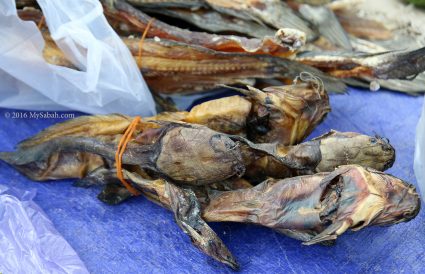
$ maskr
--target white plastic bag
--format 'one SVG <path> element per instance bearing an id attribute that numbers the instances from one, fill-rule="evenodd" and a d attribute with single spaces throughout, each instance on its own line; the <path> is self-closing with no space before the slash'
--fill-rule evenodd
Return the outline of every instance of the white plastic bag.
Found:
<path id="1" fill-rule="evenodd" d="M 414 170 L 417 181 L 422 198 L 424 197 L 425 193 L 425 103 L 424 103 L 421 116 L 418 122 L 416 130 L 416 134 L 414 162 Z M 425 203 L 424 199 L 421 200 Z"/>
<path id="2" fill-rule="evenodd" d="M 15 189 L 10 189 L 0 184 L 0 270 L 3 273 L 61 273 L 84 274 L 89 273 L 84 264 L 72 248 L 61 235 L 57 232 L 52 223 L 45 214 L 32 200 L 35 195 L 35 191 L 23 191 Z"/>
<path id="3" fill-rule="evenodd" d="M 42 56 L 42 50 L 45 44 L 42 36 L 34 22 L 20 20 L 17 14 L 14 0 L 0 0 L 0 107 L 36 110 L 56 110 L 71 109 L 91 113 L 107 113 L 116 112 L 132 115 L 140 115 L 147 116 L 155 114 L 155 106 L 148 88 L 142 77 L 132 56 L 127 48 L 108 23 L 103 14 L 102 6 L 98 0 L 38 0 L 52 37 L 60 48 L 80 71 L 46 63 Z"/>

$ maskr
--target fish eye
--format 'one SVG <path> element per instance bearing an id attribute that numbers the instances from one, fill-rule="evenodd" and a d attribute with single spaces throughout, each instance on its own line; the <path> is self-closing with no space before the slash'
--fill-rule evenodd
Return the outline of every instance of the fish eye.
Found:
<path id="1" fill-rule="evenodd" d="M 377 140 L 375 137 L 372 137 L 370 140 L 371 143 L 374 144 L 378 141 Z"/>

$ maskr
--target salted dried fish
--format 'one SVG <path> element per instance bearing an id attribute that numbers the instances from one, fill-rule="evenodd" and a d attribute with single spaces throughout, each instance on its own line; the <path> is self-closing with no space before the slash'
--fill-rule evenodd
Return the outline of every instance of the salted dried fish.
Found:
<path id="1" fill-rule="evenodd" d="M 255 181 L 261 181 L 268 177 L 277 178 L 286 178 L 306 174 L 313 174 L 319 172 L 330 172 L 341 165 L 357 164 L 365 167 L 369 167 L 380 171 L 384 171 L 392 166 L 395 160 L 395 151 L 387 139 L 376 136 L 370 136 L 352 132 L 339 132 L 333 130 L 308 142 L 301 143 L 295 146 L 286 146 L 284 150 L 284 154 L 295 162 L 302 162 L 303 169 L 292 169 L 276 160 L 274 157 L 265 156 L 253 162 L 247 169 L 245 176 Z"/>
<path id="2" fill-rule="evenodd" d="M 219 222 L 235 222 L 252 223 L 272 228 L 291 237 L 301 240 L 307 245 L 332 241 L 349 229 L 356 231 L 370 225 L 388 225 L 410 220 L 416 216 L 420 209 L 420 197 L 413 186 L 397 178 L 372 169 L 366 169 L 360 166 L 343 166 L 330 173 L 323 173 L 307 176 L 296 177 L 283 180 L 268 180 L 251 189 L 246 189 L 219 193 L 210 197 L 211 202 L 204 210 L 203 216 L 206 221 Z"/>
<path id="3" fill-rule="evenodd" d="M 416 50 L 401 52 L 387 52 L 374 54 L 354 53 L 334 53 L 328 52 L 319 53 L 315 52 L 301 53 L 296 59 L 300 62 L 316 67 L 327 73 L 336 77 L 371 77 L 381 79 L 405 79 L 413 77 L 417 75 L 425 70 L 425 47 Z"/>
<path id="4" fill-rule="evenodd" d="M 315 36 L 313 32 L 303 20 L 295 14 L 293 10 L 285 3 L 279 0 L 235 0 L 231 1 L 223 0 L 205 0 L 209 5 L 216 10 L 222 13 L 237 17 L 246 20 L 255 20 L 272 26 L 277 29 L 284 28 L 294 28 L 305 32 L 308 38 Z"/>
<path id="5" fill-rule="evenodd" d="M 249 38 L 231 35 L 221 35 L 190 31 L 173 26 L 167 24 L 158 20 L 154 20 L 147 32 L 147 37 L 157 37 L 161 39 L 165 39 L 182 42 L 224 52 L 240 52 L 254 54 L 266 54 L 283 57 L 290 56 L 305 43 L 305 36 L 303 32 L 293 29 L 280 28 L 274 36 L 262 38 L 264 39 Z M 104 5 L 104 12 L 113 27 L 118 28 L 124 26 L 126 32 L 135 33 L 143 33 L 152 18 L 141 11 L 122 1 L 118 1 L 114 3 L 114 9 Z"/>
<path id="6" fill-rule="evenodd" d="M 205 4 L 203 0 L 127 0 L 127 2 L 135 6 L 145 8 L 145 7 L 154 8 L 167 8 L 171 7 L 190 8 L 199 8 L 203 6 L 205 6 Z"/>
<path id="7" fill-rule="evenodd" d="M 161 14 L 166 16 L 183 20 L 207 31 L 215 33 L 225 32 L 245 34 L 245 35 L 261 39 L 267 36 L 273 36 L 276 31 L 269 27 L 255 22 L 254 21 L 244 20 L 239 18 L 226 15 L 213 10 L 205 9 L 190 10 L 182 9 L 144 9 L 145 12 Z"/>
<path id="8" fill-rule="evenodd" d="M 129 144 L 123 156 L 123 164 L 147 170 L 152 174 L 179 183 L 196 186 L 209 184 L 245 175 L 247 170 L 266 176 L 276 174 L 278 178 L 324 171 L 330 171 L 343 164 L 359 164 L 384 170 L 392 165 L 395 155 L 394 149 L 384 139 L 351 133 L 341 133 L 333 132 L 312 141 L 293 146 L 285 146 L 275 143 L 255 144 L 240 136 L 223 134 L 212 130 L 204 126 L 181 123 L 159 121 L 155 123 L 147 122 L 139 123 L 136 135 Z M 1 153 L 0 158 L 12 165 L 25 175 L 34 180 L 83 177 L 82 170 L 92 170 L 114 160 L 116 148 L 122 132 L 121 128 L 128 120 L 124 117 L 114 116 L 110 126 L 104 124 L 108 120 L 107 116 L 90 118 L 80 118 L 50 128 L 30 139 L 20 144 L 17 151 Z M 92 132 L 84 132 L 89 125 L 83 121 L 98 120 L 99 124 L 92 124 Z M 103 161 L 84 155 L 78 153 L 102 156 Z M 265 165 L 264 157 L 268 157 Z"/>
<path id="9" fill-rule="evenodd" d="M 141 44 L 139 39 L 129 38 L 123 38 L 123 42 L 128 46 L 150 88 L 157 93 L 172 94 L 178 93 L 182 94 L 199 93 L 216 88 L 220 83 L 229 85 L 250 82 L 255 79 L 267 79 L 274 78 L 291 81 L 302 72 L 308 72 L 321 78 L 327 91 L 343 93 L 346 89 L 345 84 L 339 80 L 325 75 L 317 69 L 286 59 L 269 56 L 219 52 L 177 42 L 160 39 L 147 39 Z M 70 62 L 51 40 L 48 32 L 44 31 L 43 35 L 47 42 L 43 52 L 45 59 L 50 63 L 75 68 L 74 64 Z"/>
<path id="10" fill-rule="evenodd" d="M 187 221 L 188 228 L 195 226 L 199 221 L 205 229 L 205 222 L 232 222 L 251 223 L 268 227 L 288 236 L 302 241 L 306 245 L 321 243 L 326 244 L 332 243 L 341 235 L 348 230 L 357 231 L 368 226 L 379 225 L 389 225 L 408 221 L 416 217 L 420 209 L 420 197 L 413 186 L 397 178 L 372 169 L 366 168 L 356 165 L 349 165 L 341 167 L 330 173 L 323 173 L 280 180 L 270 179 L 254 187 L 221 192 L 217 191 L 209 191 L 208 196 L 199 206 L 201 200 L 197 200 L 191 189 L 185 189 L 186 194 L 180 192 L 170 193 L 170 189 L 178 190 L 179 188 L 163 179 L 152 180 L 146 179 L 135 172 L 124 171 L 126 179 L 130 181 L 150 199 L 164 207 L 173 210 L 177 206 L 171 197 L 177 193 L 180 204 L 196 207 L 197 211 L 188 211 L 180 217 Z M 234 266 L 235 259 L 214 236 L 210 241 L 199 241 L 208 237 L 197 237 L 195 245 L 209 255 L 230 266 Z M 105 184 L 103 177 L 93 176 L 95 184 Z M 214 249 L 199 245 L 199 242 L 207 243 L 218 248 Z M 187 229 L 191 238 L 195 230 Z"/>

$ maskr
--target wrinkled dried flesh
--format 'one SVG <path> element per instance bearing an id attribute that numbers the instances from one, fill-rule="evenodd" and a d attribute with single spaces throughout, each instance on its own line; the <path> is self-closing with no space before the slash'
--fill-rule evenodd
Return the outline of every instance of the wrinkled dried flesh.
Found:
<path id="1" fill-rule="evenodd" d="M 197 27 L 213 33 L 221 32 L 236 33 L 244 34 L 250 37 L 253 37 L 261 39 L 267 36 L 271 36 L 275 35 L 275 31 L 267 26 L 251 21 L 238 18 L 222 14 L 213 10 L 205 9 L 190 10 L 184 9 L 149 9 L 145 12 L 156 13 L 183 20 L 196 26 Z"/>
<path id="2" fill-rule="evenodd" d="M 161 8 L 172 7 L 193 8 L 198 8 L 203 6 L 204 4 L 205 3 L 201 0 L 128 0 L 126 1 L 133 5 L 139 7 L 144 7 L 142 8 L 149 7 Z"/>
<path id="3" fill-rule="evenodd" d="M 154 122 L 152 128 L 144 125 L 150 123 L 141 123 L 142 131 L 137 130 L 133 140 L 128 145 L 123 155 L 122 161 L 124 165 L 135 166 L 149 170 L 158 176 L 180 184 L 195 185 L 203 185 L 243 176 L 248 166 L 257 159 L 267 154 L 291 169 L 300 170 L 311 169 L 311 162 L 316 163 L 315 158 L 302 157 L 294 157 L 297 153 L 289 153 L 286 147 L 276 144 L 255 144 L 242 137 L 223 134 L 212 130 L 204 126 L 163 122 L 161 126 Z M 52 169 L 48 163 L 52 162 L 51 158 L 57 153 L 70 152 L 81 152 L 99 155 L 107 161 L 113 161 L 120 135 L 105 135 L 93 137 L 77 136 L 62 136 L 51 139 L 47 136 L 36 136 L 35 140 L 49 140 L 36 145 L 30 146 L 32 140 L 27 141 L 26 146 L 22 146 L 15 152 L 0 153 L 0 158 L 14 166 L 27 176 L 31 177 L 42 172 L 46 176 L 54 180 L 49 173 Z M 316 156 L 321 154 L 314 152 Z"/>
<path id="4" fill-rule="evenodd" d="M 173 212 L 176 222 L 183 231 L 190 237 L 193 244 L 203 252 L 214 259 L 235 269 L 239 267 L 235 259 L 222 241 L 201 217 L 201 205 L 197 197 L 192 189 L 178 187 L 162 179 L 154 180 L 145 179 L 145 177 L 136 172 L 131 172 L 127 170 L 123 170 L 124 177 L 136 187 L 149 199 Z M 116 169 L 111 169 L 100 168 L 90 174 L 85 178 L 77 182 L 76 185 L 82 187 L 88 187 L 96 185 L 106 186 L 98 196 L 101 201 L 113 205 L 118 204 L 131 197 L 131 193 L 119 182 L 116 176 Z"/>
<path id="5" fill-rule="evenodd" d="M 309 53 L 298 56 L 296 60 L 300 62 L 317 68 L 333 76 L 341 78 L 354 77 L 372 77 L 380 79 L 406 79 L 410 77 L 415 76 L 425 70 L 425 47 L 414 51 L 400 52 L 393 52 L 377 54 L 368 54 L 338 53 L 334 54 L 330 53 Z"/>
<path id="6" fill-rule="evenodd" d="M 285 145 L 297 144 L 310 134 L 317 124 L 319 124 L 330 110 L 329 99 L 319 79 L 311 75 L 304 79 L 305 74 L 301 74 L 301 76 L 296 78 L 299 83 L 292 85 L 273 87 L 268 87 L 262 90 L 248 86 L 248 90 L 240 89 L 236 89 L 249 97 L 253 102 L 250 115 L 247 122 L 247 131 L 248 139 L 256 143 L 271 143 L 276 142 Z"/>
<path id="7" fill-rule="evenodd" d="M 190 112 L 164 112 L 152 117 L 146 117 L 143 121 L 165 121 L 184 122 L 204 125 L 216 131 L 228 134 L 245 136 L 249 134 L 254 142 L 275 142 L 285 145 L 297 143 L 305 138 L 311 131 L 324 117 L 329 110 L 329 98 L 323 90 L 318 90 L 314 83 L 307 81 L 299 81 L 296 84 L 282 87 L 275 87 L 267 88 L 263 91 L 251 87 L 247 90 L 240 90 L 247 97 L 235 96 L 221 98 L 205 102 L 192 108 Z M 50 127 L 28 140 L 22 142 L 20 146 L 32 146 L 62 136 L 84 136 L 88 137 L 122 135 L 133 118 L 123 115 L 113 114 L 111 115 L 83 116 Z M 153 124 L 142 122 L 144 128 Z"/>
<path id="8" fill-rule="evenodd" d="M 211 191 L 208 198 L 203 206 L 202 214 L 205 221 L 218 222 L 233 222 L 252 223 L 272 228 L 290 237 L 304 241 L 304 244 L 329 243 L 349 229 L 356 231 L 371 225 L 389 225 L 411 220 L 417 215 L 420 209 L 420 197 L 413 186 L 399 179 L 375 170 L 355 165 L 341 166 L 332 173 L 319 173 L 314 175 L 302 176 L 281 180 L 270 179 L 252 188 L 223 191 Z M 150 193 L 151 198 L 166 208 L 170 208 L 170 201 L 165 191 L 167 182 L 163 180 L 150 181 L 143 179 L 136 173 L 124 171 L 125 177 L 145 193 Z"/>
<path id="9" fill-rule="evenodd" d="M 264 37 L 262 40 L 254 38 L 247 38 L 238 36 L 210 34 L 201 32 L 197 32 L 181 29 L 177 27 L 169 25 L 158 20 L 154 20 L 147 32 L 147 37 L 157 37 L 161 39 L 165 39 L 187 43 L 192 45 L 196 45 L 222 52 L 237 52 L 257 54 L 268 54 L 281 57 L 285 57 L 293 55 L 294 51 L 302 46 L 305 42 L 305 35 L 299 31 L 295 37 L 291 31 L 289 36 L 282 35 L 282 30 L 274 37 Z M 119 26 L 123 23 L 126 24 L 126 29 L 130 29 L 134 33 L 143 33 L 151 17 L 144 13 L 134 8 L 130 5 L 122 1 L 118 1 L 114 4 L 116 9 L 111 9 L 104 5 L 104 12 L 112 26 Z"/>
<path id="10" fill-rule="evenodd" d="M 291 81 L 302 72 L 308 72 L 320 77 L 324 82 L 326 90 L 333 92 L 344 92 L 346 88 L 345 84 L 338 80 L 327 76 L 318 70 L 308 66 L 282 58 L 234 53 L 224 53 L 176 42 L 163 40 L 147 39 L 141 44 L 140 39 L 122 38 L 132 53 L 150 88 L 156 92 L 168 94 L 183 93 L 198 93 L 216 88 L 220 84 L 232 84 L 249 83 L 257 79 L 269 79 L 276 78 Z M 75 68 L 71 63 L 52 41 L 48 31 L 44 31 L 43 35 L 46 41 L 43 53 L 47 62 L 56 65 L 63 65 L 68 67 Z M 142 51 L 138 50 L 142 44 Z"/>
<path id="11" fill-rule="evenodd" d="M 299 239 L 304 239 L 304 244 L 314 244 L 326 241 L 332 241 L 349 229 L 358 230 L 369 225 L 392 224 L 410 220 L 416 216 L 420 207 L 419 195 L 415 191 L 414 187 L 392 176 L 358 166 L 343 166 L 331 173 L 320 173 L 315 175 L 303 176 L 278 181 L 270 179 L 251 189 L 221 192 L 210 197 L 210 203 L 204 210 L 203 215 L 206 221 L 222 222 L 226 221 L 258 224 L 272 228 Z"/>
<path id="12" fill-rule="evenodd" d="M 307 142 L 294 146 L 281 147 L 279 151 L 279 155 L 291 159 L 294 163 L 298 163 L 301 168 L 293 169 L 281 163 L 275 157 L 265 156 L 253 162 L 247 169 L 245 176 L 256 181 L 263 180 L 267 177 L 278 178 L 286 178 L 304 174 L 313 174 L 317 172 L 330 172 L 342 165 L 358 164 L 365 167 L 369 167 L 380 171 L 384 171 L 392 166 L 395 160 L 395 150 L 386 139 L 378 136 L 369 136 L 351 132 L 343 132 L 331 131 L 326 134 Z"/>
<path id="13" fill-rule="evenodd" d="M 313 36 L 313 32 L 304 21 L 300 18 L 283 2 L 279 0 L 236 0 L 231 1 L 223 0 L 205 0 L 209 5 L 221 13 L 228 14 L 246 20 L 253 20 L 270 25 L 278 29 L 288 27 L 298 29 L 306 33 L 309 37 Z"/>

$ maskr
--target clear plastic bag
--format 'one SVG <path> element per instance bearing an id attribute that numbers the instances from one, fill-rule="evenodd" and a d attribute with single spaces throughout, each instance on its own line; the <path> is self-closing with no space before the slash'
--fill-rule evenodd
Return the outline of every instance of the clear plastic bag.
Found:
<path id="1" fill-rule="evenodd" d="M 20 191 L 0 185 L 0 270 L 3 273 L 69 273 L 78 274 L 89 273 L 77 254 L 61 235 L 56 230 L 51 222 L 44 213 L 32 200 L 35 194 L 35 191 Z"/>
<path id="2" fill-rule="evenodd" d="M 49 64 L 43 59 L 42 52 L 44 45 L 44 41 L 40 32 L 34 22 L 23 21 L 18 18 L 14 0 L 1 0 L 0 5 L 0 107 L 39 110 L 59 110 L 70 109 L 99 114 L 117 112 L 132 115 L 140 115 L 147 116 L 155 114 L 155 106 L 148 88 L 142 77 L 132 56 L 127 48 L 108 23 L 103 14 L 102 6 L 98 0 L 54 0 L 38 0 L 52 37 L 60 48 L 79 70 Z"/>
<path id="3" fill-rule="evenodd" d="M 424 103 L 421 116 L 418 122 L 416 130 L 416 134 L 414 162 L 414 170 L 417 181 L 422 198 L 425 194 L 425 105 Z M 421 200 L 425 203 L 424 199 Z"/>

